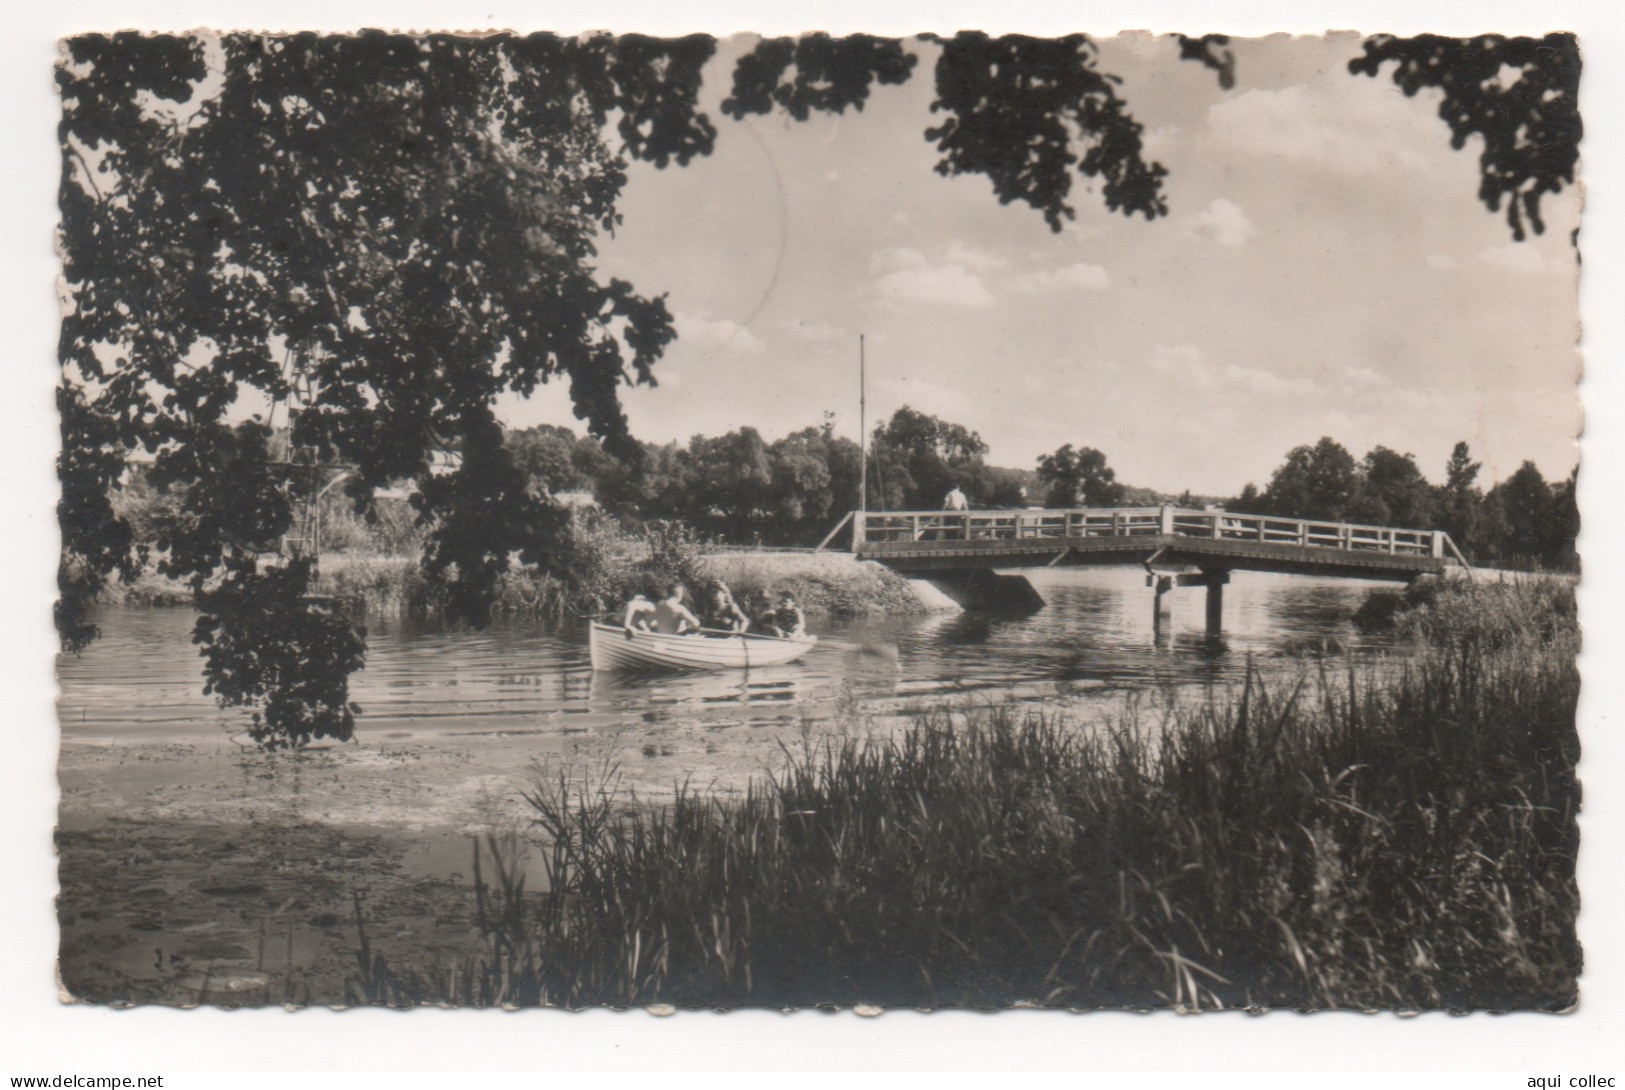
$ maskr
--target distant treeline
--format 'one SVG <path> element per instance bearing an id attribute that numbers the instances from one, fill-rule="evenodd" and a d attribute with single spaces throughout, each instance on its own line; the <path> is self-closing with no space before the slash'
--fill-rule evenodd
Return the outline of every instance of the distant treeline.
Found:
<path id="1" fill-rule="evenodd" d="M 1357 522 L 1408 528 L 1445 530 L 1472 563 L 1485 566 L 1573 571 L 1579 566 L 1575 546 L 1579 530 L 1575 472 L 1562 481 L 1547 482 L 1533 462 L 1527 461 L 1509 477 L 1485 490 L 1477 486 L 1481 464 L 1473 460 L 1467 443 L 1457 442 L 1444 469 L 1444 483 L 1435 485 L 1428 481 L 1412 457 L 1378 445 L 1357 462 L 1345 447 L 1327 437 L 1317 443 L 1292 450 L 1261 493 L 1252 483 L 1224 506 L 1235 512 Z"/>
<path id="2" fill-rule="evenodd" d="M 1235 512 L 1445 530 L 1475 565 L 1574 570 L 1578 524 L 1574 478 L 1548 483 L 1531 462 L 1486 491 L 1478 486 L 1480 466 L 1460 442 L 1445 467 L 1443 484 L 1431 484 L 1411 456 L 1379 446 L 1358 460 L 1330 437 L 1290 451 L 1262 491 L 1250 483 L 1235 498 L 1164 493 L 1123 485 L 1099 449 L 1069 444 L 1039 458 L 1031 470 L 988 465 L 986 444 L 975 431 L 904 406 L 872 432 L 869 452 L 868 505 L 871 510 L 940 510 L 948 492 L 957 486 L 976 508 L 1179 505 L 1220 505 Z M 830 418 L 769 443 L 750 426 L 717 437 L 695 436 L 685 445 L 644 443 L 633 461 L 613 457 L 597 440 L 554 425 L 509 430 L 504 438 L 509 453 L 536 493 L 558 498 L 580 493 L 611 515 L 630 521 L 682 520 L 704 537 L 737 545 L 804 546 L 816 543 L 859 501 L 859 444 L 835 434 Z M 348 511 L 348 501 L 335 493 L 324 507 L 324 548 L 417 553 L 422 531 L 405 503 L 379 503 L 361 516 Z M 178 516 L 174 497 L 158 493 L 135 471 L 115 503 L 140 540 L 162 546 L 166 514 Z"/>
<path id="3" fill-rule="evenodd" d="M 1464 442 L 1456 444 L 1439 485 L 1429 482 L 1412 456 L 1378 446 L 1358 460 L 1330 437 L 1290 451 L 1262 491 L 1250 483 L 1235 497 L 1179 495 L 1125 486 L 1097 448 L 1069 444 L 1039 458 L 1033 470 L 988 465 L 986 443 L 967 427 L 903 407 L 871 435 L 868 492 L 870 509 L 938 509 L 956 484 L 974 507 L 1153 505 L 1166 502 L 1192 506 L 1216 504 L 1240 513 L 1358 522 L 1406 528 L 1445 530 L 1474 564 L 1573 571 L 1578 523 L 1574 478 L 1548 483 L 1531 461 L 1486 491 L 1478 485 L 1480 467 Z M 547 426 L 509 432 L 508 443 L 533 481 L 552 492 L 588 491 L 610 512 L 641 518 L 682 518 L 701 532 L 730 542 L 796 546 L 815 542 L 858 502 L 859 444 L 834 434 L 829 420 L 768 443 L 749 426 L 718 437 L 695 436 L 686 446 L 644 444 L 642 467 L 630 467 L 606 454 L 595 440 Z"/>
<path id="4" fill-rule="evenodd" d="M 537 485 L 553 495 L 590 491 L 597 503 L 612 513 L 641 518 L 683 519 L 705 534 L 731 542 L 794 546 L 814 543 L 859 504 L 860 450 L 856 441 L 835 435 L 829 418 L 822 424 L 801 429 L 769 444 L 750 426 L 717 437 L 695 436 L 685 445 L 643 443 L 641 465 L 633 466 L 609 456 L 595 440 L 552 425 L 509 431 L 507 440 L 515 459 Z M 973 506 L 994 508 L 1039 505 L 1158 503 L 1166 499 L 1159 493 L 1120 485 L 1098 451 L 1065 447 L 1025 470 L 987 464 L 987 445 L 975 431 L 904 406 L 871 433 L 867 485 L 870 510 L 940 509 L 949 490 L 960 488 Z"/>

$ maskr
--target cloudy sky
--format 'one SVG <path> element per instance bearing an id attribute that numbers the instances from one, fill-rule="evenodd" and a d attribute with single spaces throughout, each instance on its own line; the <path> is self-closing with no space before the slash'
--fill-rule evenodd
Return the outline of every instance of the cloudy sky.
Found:
<path id="1" fill-rule="evenodd" d="M 1122 94 L 1147 131 L 1148 153 L 1166 166 L 1167 218 L 1127 220 L 1075 185 L 1076 220 L 1057 235 L 1027 206 L 999 206 L 984 177 L 940 178 L 927 141 L 934 47 L 916 42 L 922 63 L 905 86 L 877 89 L 863 113 L 799 123 L 777 116 L 734 123 L 715 110 L 742 42 L 727 42 L 709 70 L 703 102 L 721 129 L 715 154 L 681 169 L 633 165 L 622 203 L 625 225 L 603 244 L 601 270 L 667 296 L 681 336 L 656 370 L 662 385 L 625 398 L 636 434 L 656 442 L 753 425 L 771 438 L 836 413 L 838 430 L 856 436 L 858 334 L 867 334 L 871 421 L 905 404 L 969 425 L 989 443 L 993 462 L 1021 466 L 1067 442 L 1101 447 L 1127 483 L 1224 495 L 1266 478 L 1288 449 L 1329 434 L 1359 454 L 1379 443 L 1409 453 L 1437 480 L 1453 443 L 1465 438 L 1496 480 L 1530 457 L 1552 478 L 1573 468 L 1577 430 L 1576 267 L 1568 240 L 1579 207 L 1572 191 L 1546 204 L 1547 234 L 1514 244 L 1503 219 L 1477 203 L 1477 143 L 1453 152 L 1434 97 L 1407 98 L 1389 81 L 1347 74 L 1360 39 L 1279 37 L 1235 42 L 1237 85 L 1225 92 L 1209 69 L 1178 60 L 1172 40 L 1142 36 L 1102 41 L 1100 67 L 1122 78 Z M 512 423 L 572 423 L 560 390 L 505 408 Z"/>

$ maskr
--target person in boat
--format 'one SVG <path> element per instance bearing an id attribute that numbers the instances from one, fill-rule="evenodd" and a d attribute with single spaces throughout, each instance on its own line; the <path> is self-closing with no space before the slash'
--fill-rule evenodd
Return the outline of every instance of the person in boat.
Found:
<path id="1" fill-rule="evenodd" d="M 759 589 L 746 592 L 740 605 L 747 619 L 746 631 L 754 633 L 765 633 L 765 625 L 772 610 L 771 599 L 766 591 Z"/>
<path id="2" fill-rule="evenodd" d="M 655 631 L 664 634 L 684 634 L 697 631 L 702 627 L 698 618 L 689 610 L 684 601 L 687 589 L 680 583 L 674 583 L 668 586 L 666 597 L 655 605 Z"/>
<path id="3" fill-rule="evenodd" d="M 766 589 L 759 589 L 748 594 L 744 609 L 749 619 L 748 632 L 759 634 L 771 634 L 774 626 L 774 606 L 771 594 Z"/>
<path id="4" fill-rule="evenodd" d="M 718 580 L 709 595 L 704 617 L 705 627 L 709 629 L 738 633 L 746 631 L 750 624 L 750 620 L 746 613 L 742 610 L 725 582 Z"/>
<path id="5" fill-rule="evenodd" d="M 763 618 L 765 633 L 781 638 L 797 638 L 805 635 L 805 620 L 792 592 L 784 591 L 778 594 L 772 612 Z"/>
<path id="6" fill-rule="evenodd" d="M 636 631 L 652 631 L 655 627 L 657 608 L 645 592 L 639 591 L 633 595 L 632 599 L 628 602 L 623 615 L 623 629 L 629 637 Z"/>

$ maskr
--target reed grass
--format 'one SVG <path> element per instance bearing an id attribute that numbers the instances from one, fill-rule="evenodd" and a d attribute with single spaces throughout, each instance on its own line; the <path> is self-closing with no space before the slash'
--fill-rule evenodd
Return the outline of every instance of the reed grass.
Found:
<path id="1" fill-rule="evenodd" d="M 400 974 L 375 959 L 354 991 L 357 1002 L 587 1005 L 1004 1007 L 1016 1002 L 1070 1008 L 1561 1009 L 1573 1004 L 1581 955 L 1575 937 L 1577 639 L 1571 590 L 1443 588 L 1399 619 L 1422 645 L 1403 665 L 1308 664 L 1294 681 L 1267 683 L 1253 670 L 1237 689 L 1148 711 L 1132 703 L 1114 722 L 1084 727 L 1055 714 L 996 707 L 964 713 L 935 712 L 890 738 L 847 734 L 785 752 L 783 768 L 736 799 L 683 788 L 662 808 L 629 807 L 609 775 L 582 777 L 558 769 L 527 797 L 546 842 L 547 892 L 525 895 L 511 859 L 477 882 L 482 948 L 454 969 Z"/>

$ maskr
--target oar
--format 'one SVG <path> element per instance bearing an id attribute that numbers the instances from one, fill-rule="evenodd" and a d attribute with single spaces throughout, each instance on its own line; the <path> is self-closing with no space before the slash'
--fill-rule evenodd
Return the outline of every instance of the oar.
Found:
<path id="1" fill-rule="evenodd" d="M 838 638 L 819 635 L 817 639 L 817 646 L 830 648 L 836 650 L 896 660 L 898 653 L 896 644 L 877 641 L 856 642 Z M 702 634 L 726 636 L 744 635 L 754 638 L 782 640 L 787 637 L 776 637 L 763 633 L 736 633 L 723 630 L 706 628 L 700 630 Z"/>

